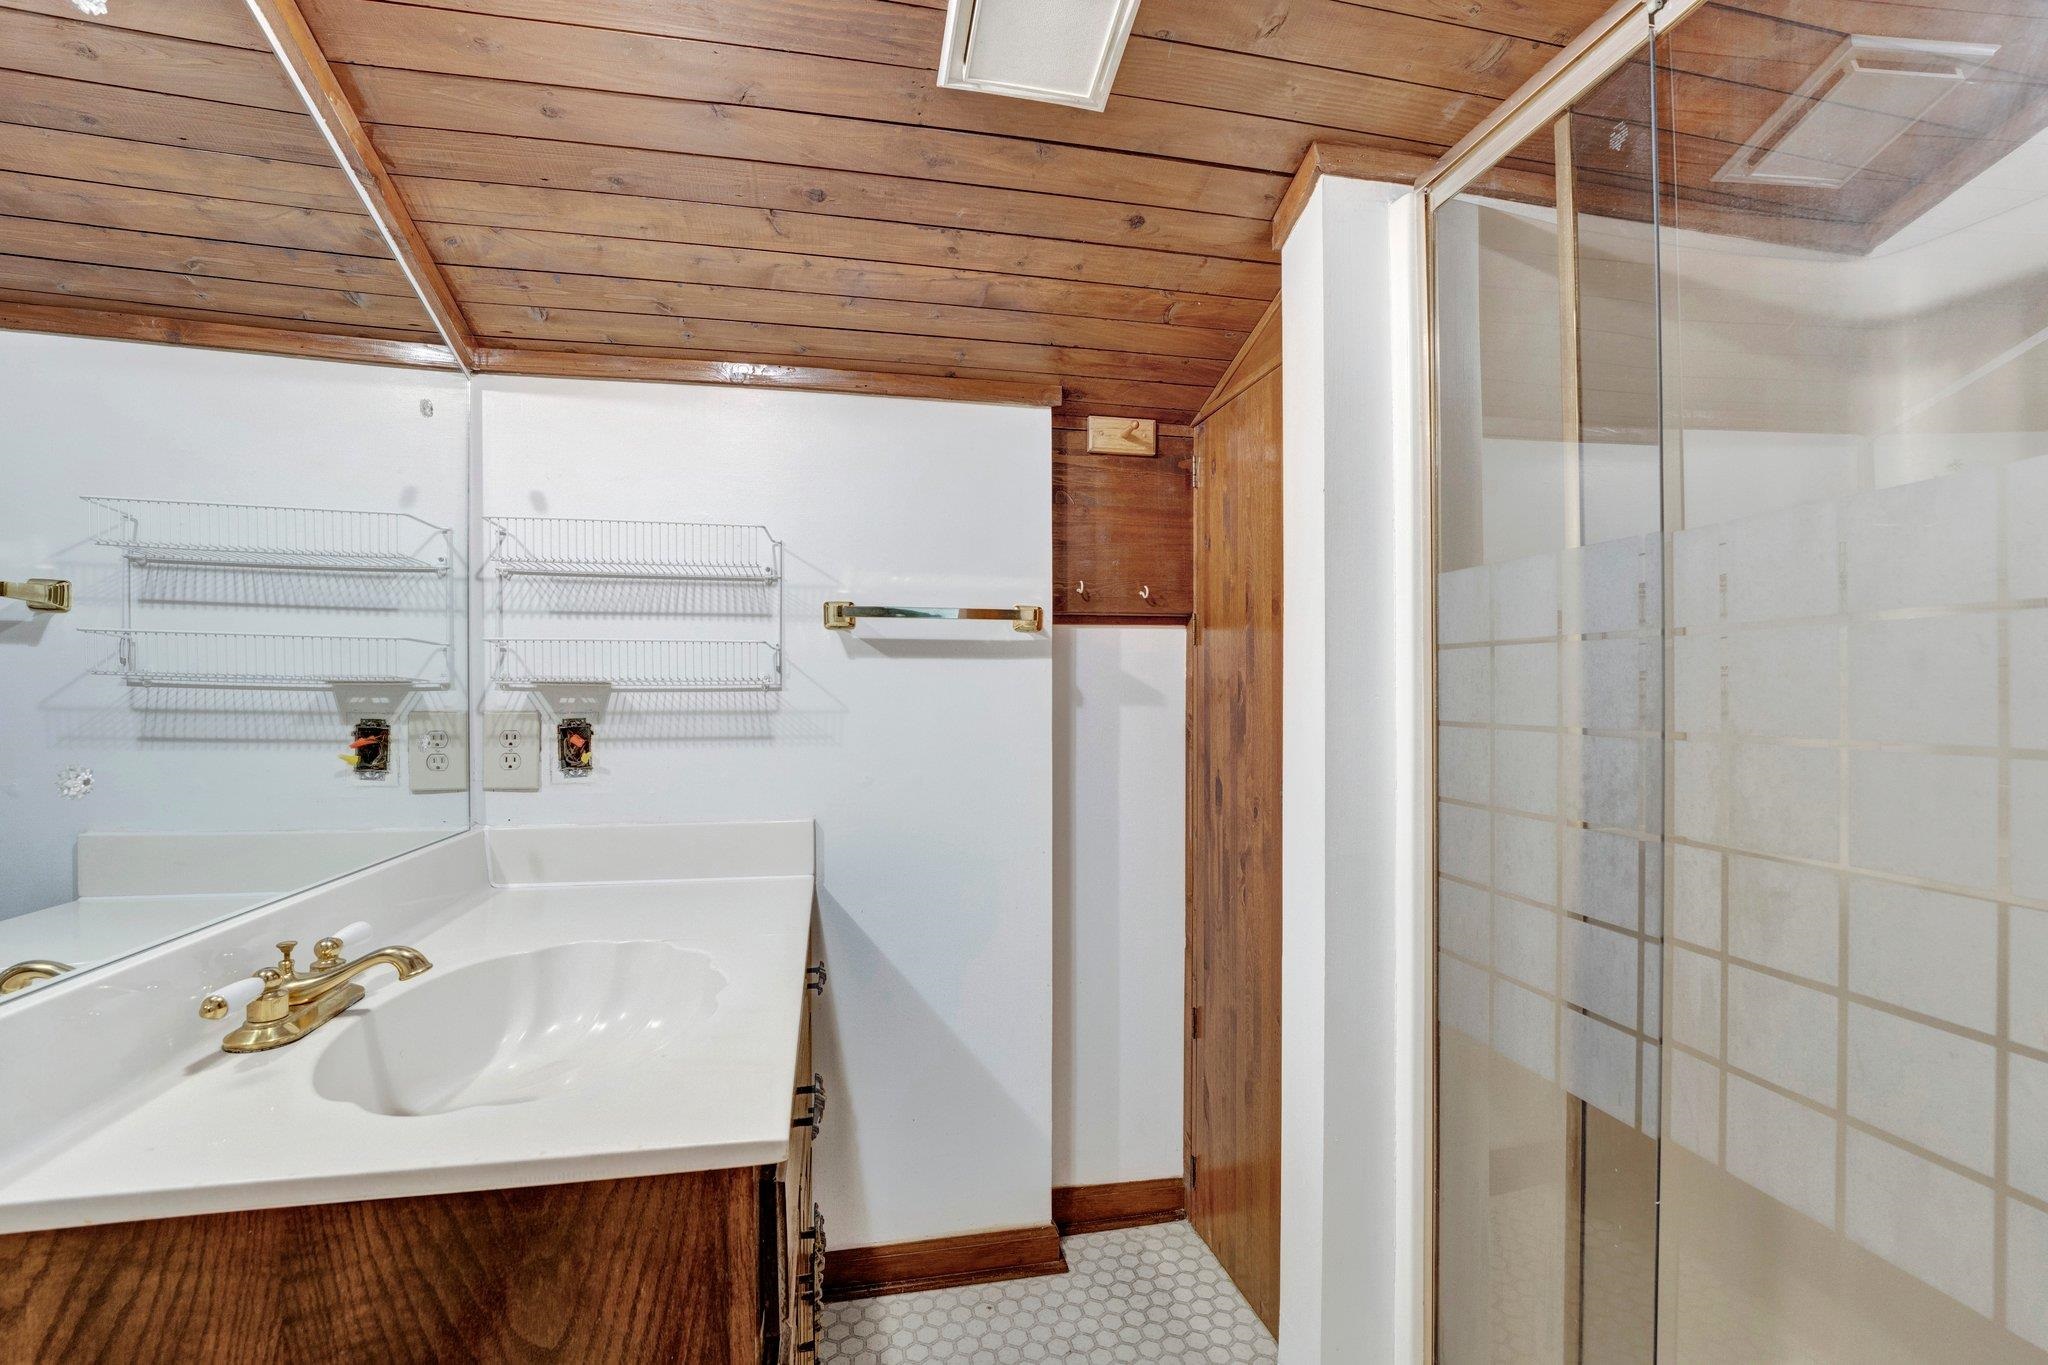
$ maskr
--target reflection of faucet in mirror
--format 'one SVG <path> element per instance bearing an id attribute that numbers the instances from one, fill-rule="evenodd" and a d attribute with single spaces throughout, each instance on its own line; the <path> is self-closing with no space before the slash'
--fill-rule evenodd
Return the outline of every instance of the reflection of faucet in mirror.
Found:
<path id="1" fill-rule="evenodd" d="M 0 994 L 10 994 L 71 970 L 68 964 L 51 960 L 27 960 L 0 970 Z"/>
<path id="2" fill-rule="evenodd" d="M 246 1004 L 244 1021 L 223 1039 L 222 1050 L 233 1053 L 259 1052 L 283 1046 L 301 1039 L 364 998 L 365 990 L 354 978 L 380 964 L 393 967 L 402 981 L 431 969 L 431 962 L 415 949 L 403 946 L 385 947 L 348 962 L 343 958 L 342 939 L 368 930 L 366 926 L 352 926 L 349 931 L 317 941 L 311 970 L 301 976 L 294 962 L 295 939 L 279 942 L 279 963 L 202 1000 L 199 1013 L 207 1020 L 224 1018 L 235 1004 Z"/>

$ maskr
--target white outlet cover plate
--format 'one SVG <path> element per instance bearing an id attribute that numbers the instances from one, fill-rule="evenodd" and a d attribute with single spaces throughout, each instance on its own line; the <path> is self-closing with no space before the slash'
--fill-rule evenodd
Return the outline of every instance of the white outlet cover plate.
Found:
<path id="1" fill-rule="evenodd" d="M 538 792 L 541 787 L 541 716 L 535 709 L 484 712 L 483 720 L 483 789 L 488 792 Z"/>
<path id="2" fill-rule="evenodd" d="M 415 794 L 462 792 L 468 787 L 468 752 L 463 714 L 444 711 L 415 710 L 406 721 L 404 758 L 410 791 Z"/>

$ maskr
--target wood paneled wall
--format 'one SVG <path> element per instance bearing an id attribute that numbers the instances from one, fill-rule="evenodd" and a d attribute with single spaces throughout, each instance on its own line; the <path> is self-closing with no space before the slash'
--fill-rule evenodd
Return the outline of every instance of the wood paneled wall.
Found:
<path id="1" fill-rule="evenodd" d="M 1053 460 L 1054 618 L 1068 624 L 1184 623 L 1193 609 L 1192 558 L 1192 429 L 1160 425 L 1155 456 L 1088 455 L 1084 416 L 1055 415 Z"/>

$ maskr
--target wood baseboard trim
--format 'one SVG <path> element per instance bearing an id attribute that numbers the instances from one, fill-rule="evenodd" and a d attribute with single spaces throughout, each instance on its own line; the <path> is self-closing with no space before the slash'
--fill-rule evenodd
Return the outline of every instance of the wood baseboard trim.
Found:
<path id="1" fill-rule="evenodd" d="M 1053 1219 L 1062 1236 L 1128 1228 L 1175 1221 L 1185 1216 L 1185 1191 L 1180 1177 L 1175 1177 L 1083 1186 L 1055 1187 L 1052 1192 Z"/>
<path id="2" fill-rule="evenodd" d="M 828 1250 L 825 1271 L 825 1298 L 831 1302 L 1066 1273 L 1068 1268 L 1059 1243 L 1060 1231 L 1051 1224 L 896 1244 Z"/>

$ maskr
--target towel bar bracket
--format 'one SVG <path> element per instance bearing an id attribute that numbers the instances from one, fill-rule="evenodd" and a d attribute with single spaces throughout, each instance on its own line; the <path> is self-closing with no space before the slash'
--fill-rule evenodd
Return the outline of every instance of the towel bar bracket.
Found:
<path id="1" fill-rule="evenodd" d="M 68 612 L 71 608 L 71 585 L 69 581 L 50 579 L 28 579 L 22 580 L 0 581 L 0 597 L 22 601 L 32 610 L 44 612 Z"/>

